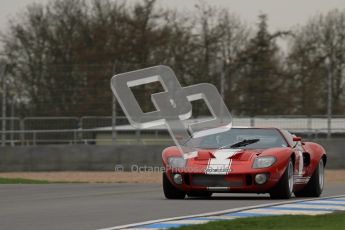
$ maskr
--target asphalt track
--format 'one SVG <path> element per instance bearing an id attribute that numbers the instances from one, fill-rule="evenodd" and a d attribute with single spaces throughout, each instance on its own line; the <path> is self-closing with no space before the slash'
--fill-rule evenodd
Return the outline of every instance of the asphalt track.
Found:
<path id="1" fill-rule="evenodd" d="M 177 200 L 165 200 L 162 193 L 160 185 L 156 184 L 151 185 L 145 184 L 47 184 L 45 185 L 0 185 L 0 229 L 24 229 L 28 230 L 33 229 L 37 230 L 44 229 L 97 229 L 151 220 L 185 215 L 189 215 L 234 208 L 278 202 L 277 200 L 271 201 L 267 195 L 245 194 L 217 194 L 212 198 L 208 200 L 195 199 Z M 336 184 L 326 185 L 323 196 L 342 195 L 345 193 L 345 183 L 343 184 Z"/>

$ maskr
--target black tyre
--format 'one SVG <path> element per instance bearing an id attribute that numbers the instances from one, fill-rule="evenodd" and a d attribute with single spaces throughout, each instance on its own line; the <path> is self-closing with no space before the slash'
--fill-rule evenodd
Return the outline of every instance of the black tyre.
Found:
<path id="1" fill-rule="evenodd" d="M 167 199 L 184 199 L 186 194 L 185 192 L 177 188 L 173 185 L 171 183 L 167 177 L 166 173 L 163 173 L 163 190 L 164 194 Z"/>
<path id="2" fill-rule="evenodd" d="M 294 192 L 295 196 L 298 197 L 319 197 L 321 194 L 323 190 L 324 184 L 324 164 L 323 159 L 321 159 L 313 174 L 311 178 L 307 184 L 304 188 L 298 191 Z"/>
<path id="3" fill-rule="evenodd" d="M 293 186 L 294 182 L 293 177 L 294 168 L 293 167 L 293 163 L 291 159 L 290 160 L 286 169 L 280 180 L 277 184 L 270 192 L 270 197 L 273 199 L 290 199 L 293 191 Z"/>
<path id="4" fill-rule="evenodd" d="M 206 191 L 190 191 L 192 192 L 187 192 L 187 196 L 193 198 L 210 198 L 212 196 L 212 192 Z"/>

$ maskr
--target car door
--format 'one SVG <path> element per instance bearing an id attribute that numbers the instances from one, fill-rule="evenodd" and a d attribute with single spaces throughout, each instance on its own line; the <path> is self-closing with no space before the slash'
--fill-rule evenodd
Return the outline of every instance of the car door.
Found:
<path id="1" fill-rule="evenodd" d="M 308 182 L 309 178 L 307 177 L 306 176 L 306 170 L 304 162 L 303 154 L 305 151 L 304 149 L 301 141 L 294 141 L 295 162 L 295 168 L 294 183 L 297 184 L 304 184 Z"/>

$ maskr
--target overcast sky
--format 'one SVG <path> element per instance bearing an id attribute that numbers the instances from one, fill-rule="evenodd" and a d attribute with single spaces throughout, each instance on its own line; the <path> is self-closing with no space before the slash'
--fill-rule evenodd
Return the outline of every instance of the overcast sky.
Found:
<path id="1" fill-rule="evenodd" d="M 292 26 L 306 22 L 308 18 L 317 13 L 327 12 L 328 10 L 337 8 L 340 9 L 345 9 L 345 0 L 286 0 L 284 1 L 274 0 L 209 0 L 203 0 L 212 5 L 227 8 L 241 17 L 245 21 L 251 24 L 256 22 L 258 14 L 265 13 L 269 15 L 269 24 L 271 29 L 286 29 Z M 6 27 L 8 18 L 23 10 L 27 4 L 35 2 L 47 2 L 51 0 L 0 0 L 1 7 L 0 8 L 0 30 L 3 31 Z M 158 3 L 163 6 L 174 7 L 181 10 L 188 9 L 193 9 L 194 5 L 198 3 L 198 0 L 158 0 Z M 137 0 L 126 0 L 129 1 L 139 1 Z"/>

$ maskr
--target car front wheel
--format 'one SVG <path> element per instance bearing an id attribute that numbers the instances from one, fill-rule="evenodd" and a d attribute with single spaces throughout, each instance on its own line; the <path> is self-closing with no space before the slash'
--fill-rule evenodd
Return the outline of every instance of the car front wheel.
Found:
<path id="1" fill-rule="evenodd" d="M 163 190 L 164 194 L 167 199 L 184 199 L 186 194 L 185 192 L 177 188 L 172 184 L 171 183 L 168 178 L 166 174 L 167 173 L 163 173 Z"/>
<path id="2" fill-rule="evenodd" d="M 293 175 L 294 170 L 293 165 L 291 158 L 286 169 L 280 180 L 275 187 L 271 190 L 270 195 L 271 198 L 274 199 L 290 199 L 293 191 L 294 182 Z"/>

